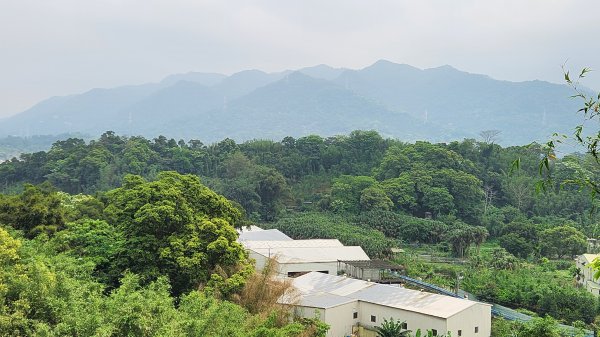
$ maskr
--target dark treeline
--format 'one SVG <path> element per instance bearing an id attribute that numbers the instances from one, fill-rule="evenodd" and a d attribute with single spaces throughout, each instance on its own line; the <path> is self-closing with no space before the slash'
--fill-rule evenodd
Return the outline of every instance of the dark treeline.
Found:
<path id="1" fill-rule="evenodd" d="M 291 210 L 324 211 L 348 215 L 356 215 L 376 211 L 390 214 L 363 218 L 380 222 L 370 225 L 389 234 L 391 225 L 376 219 L 396 219 L 393 214 L 402 214 L 422 218 L 430 217 L 439 222 L 429 226 L 435 233 L 424 238 L 403 229 L 400 240 L 418 242 L 429 242 L 444 238 L 453 243 L 456 255 L 463 255 L 465 247 L 481 240 L 473 232 L 473 226 L 484 226 L 491 237 L 497 237 L 511 253 L 522 256 L 538 253 L 559 257 L 579 252 L 585 236 L 597 236 L 596 216 L 591 216 L 592 200 L 576 186 L 563 185 L 559 183 L 580 174 L 598 177 L 598 164 L 583 155 L 568 155 L 551 163 L 551 171 L 557 182 L 545 191 L 536 194 L 535 186 L 539 178 L 539 163 L 544 149 L 538 145 L 521 146 L 504 148 L 490 141 L 484 142 L 468 139 L 447 144 L 434 144 L 426 142 L 407 143 L 384 138 L 374 131 L 355 131 L 347 135 L 324 138 L 316 135 L 297 138 L 287 137 L 280 141 L 254 140 L 239 144 L 229 138 L 208 146 L 197 140 L 179 141 L 161 136 L 151 140 L 140 137 L 126 137 L 107 132 L 98 139 L 88 142 L 75 138 L 56 142 L 49 151 L 22 155 L 0 165 L 0 183 L 5 192 L 19 192 L 23 183 L 40 184 L 46 182 L 70 194 L 92 194 L 118 187 L 126 174 L 136 174 L 153 180 L 160 171 L 170 170 L 200 176 L 205 184 L 242 206 L 248 218 L 255 221 L 275 221 Z M 557 237 L 575 237 L 576 246 L 559 249 L 537 239 L 542 232 Z M 520 167 L 510 172 L 511 165 L 519 157 Z M 410 220 L 402 223 L 414 222 L 422 228 L 422 222 Z"/>

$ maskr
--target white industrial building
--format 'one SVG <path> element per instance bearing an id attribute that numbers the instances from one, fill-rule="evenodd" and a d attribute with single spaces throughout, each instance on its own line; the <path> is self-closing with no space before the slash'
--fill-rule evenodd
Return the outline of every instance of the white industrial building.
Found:
<path id="1" fill-rule="evenodd" d="M 577 279 L 578 284 L 584 288 L 589 292 L 596 296 L 600 296 L 600 285 L 599 280 L 594 278 L 594 275 L 596 271 L 591 268 L 590 265 L 594 260 L 600 256 L 600 255 L 596 254 L 584 254 L 576 257 L 576 265 L 579 270 L 579 273 Z"/>
<path id="2" fill-rule="evenodd" d="M 276 264 L 277 275 L 280 277 L 295 277 L 313 271 L 329 274 L 336 275 L 338 271 L 338 260 L 368 260 L 369 258 L 361 247 L 357 246 L 344 246 L 337 240 L 326 240 L 316 239 L 314 240 L 259 241 L 240 241 L 248 251 L 251 258 L 255 260 L 257 270 L 261 270 L 265 265 L 269 259 L 273 259 Z"/>
<path id="3" fill-rule="evenodd" d="M 299 276 L 312 271 L 336 275 L 338 271 L 338 260 L 370 260 L 362 248 L 358 246 L 344 246 L 338 239 L 326 239 L 294 240 L 278 230 L 264 230 L 256 226 L 241 228 L 238 240 L 247 250 L 250 257 L 256 261 L 256 270 L 262 270 L 270 258 L 276 263 L 277 276 L 282 278 Z"/>
<path id="4" fill-rule="evenodd" d="M 452 336 L 469 337 L 489 337 L 491 333 L 491 306 L 484 303 L 408 289 L 395 285 L 386 285 L 339 276 L 313 272 L 298 277 L 293 280 L 295 292 L 280 299 L 281 303 L 294 305 L 297 316 L 316 317 L 330 325 L 327 337 L 357 336 L 376 337 L 373 327 L 380 326 L 384 319 L 394 319 L 406 322 L 405 328 L 414 332 L 418 329 L 424 331 L 432 329 L 437 336 L 451 332 Z"/>

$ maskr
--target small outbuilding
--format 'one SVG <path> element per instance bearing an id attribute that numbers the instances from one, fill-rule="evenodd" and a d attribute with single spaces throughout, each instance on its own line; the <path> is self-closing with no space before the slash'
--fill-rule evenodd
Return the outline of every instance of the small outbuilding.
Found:
<path id="1" fill-rule="evenodd" d="M 404 267 L 402 266 L 388 261 L 375 259 L 377 260 L 342 260 L 338 261 L 338 273 L 342 273 L 350 277 L 363 280 L 379 282 L 387 282 L 391 283 L 398 280 L 398 275 L 404 271 Z"/>

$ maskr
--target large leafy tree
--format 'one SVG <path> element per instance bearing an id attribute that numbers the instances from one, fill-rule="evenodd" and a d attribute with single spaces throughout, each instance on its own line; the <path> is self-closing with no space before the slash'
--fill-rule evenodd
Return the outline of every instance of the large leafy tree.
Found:
<path id="1" fill-rule="evenodd" d="M 587 247 L 587 243 L 585 235 L 572 226 L 566 225 L 552 228 L 542 231 L 539 236 L 543 238 L 540 242 L 541 253 L 546 256 L 552 257 L 556 256 L 560 258 L 567 256 L 572 256 L 585 253 Z"/>
<path id="2" fill-rule="evenodd" d="M 369 187 L 364 189 L 361 193 L 360 198 L 360 207 L 361 211 L 384 210 L 389 210 L 393 207 L 393 203 L 382 189 L 378 187 Z"/>
<path id="3" fill-rule="evenodd" d="M 163 274 L 168 274 L 175 293 L 180 293 L 204 284 L 214 288 L 220 294 L 227 295 L 243 286 L 244 279 L 252 270 L 242 246 L 236 242 L 237 234 L 234 227 L 240 219 L 241 214 L 229 201 L 202 185 L 198 177 L 190 175 L 183 175 L 173 172 L 161 172 L 155 181 L 147 181 L 139 176 L 126 176 L 122 187 L 106 193 L 107 205 L 105 212 L 106 219 L 117 226 L 123 234 L 124 248 L 116 265 L 124 270 L 128 269 L 140 275 L 143 280 L 151 280 Z"/>
<path id="4" fill-rule="evenodd" d="M 378 186 L 377 182 L 374 178 L 367 176 L 357 176 L 343 175 L 333 180 L 332 189 L 332 208 L 337 211 L 347 211 L 357 213 L 360 211 L 361 200 L 361 195 L 365 189 Z M 366 199 L 373 199 L 369 196 L 365 198 L 365 203 L 369 203 L 372 201 L 367 201 Z M 378 192 L 367 192 L 367 194 L 372 195 Z"/>
<path id="5" fill-rule="evenodd" d="M 534 224 L 527 222 L 516 221 L 508 224 L 502 231 L 503 235 L 499 239 L 500 245 L 513 255 L 524 258 L 537 252 L 539 236 L 538 229 Z"/>
<path id="6" fill-rule="evenodd" d="M 101 282 L 108 283 L 120 278 L 120 270 L 114 268 L 113 263 L 123 252 L 123 233 L 113 226 L 102 220 L 81 219 L 66 224 L 64 230 L 58 232 L 49 242 L 53 248 L 77 259 L 83 262 L 90 262 L 95 266 L 94 270 L 94 274 Z"/>
<path id="7" fill-rule="evenodd" d="M 223 185 L 219 188 L 225 196 L 240 203 L 244 208 L 248 214 L 259 214 L 262 220 L 270 221 L 274 220 L 282 208 L 282 200 L 288 193 L 288 188 L 287 183 L 283 175 L 276 170 L 265 166 L 256 164 L 241 152 L 235 152 L 225 159 L 222 166 L 222 171 Z"/>
<path id="8" fill-rule="evenodd" d="M 10 225 L 17 229 L 24 231 L 28 237 L 32 237 L 40 233 L 52 234 L 63 227 L 65 222 L 64 216 L 65 212 L 61 202 L 61 197 L 52 187 L 47 184 L 43 184 L 38 186 L 27 184 L 23 192 L 18 195 L 8 196 L 0 195 L 0 222 Z"/>

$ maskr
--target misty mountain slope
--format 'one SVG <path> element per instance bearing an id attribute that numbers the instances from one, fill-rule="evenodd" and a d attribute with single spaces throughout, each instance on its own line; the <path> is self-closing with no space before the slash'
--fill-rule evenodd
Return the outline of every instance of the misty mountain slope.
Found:
<path id="1" fill-rule="evenodd" d="M 122 122 L 122 115 L 121 110 L 143 99 L 159 89 L 158 84 L 148 84 L 144 85 L 119 87 L 110 89 L 93 89 L 82 94 L 50 98 L 21 113 L 4 120 L 0 124 L 0 135 L 45 135 L 65 133 L 72 133 L 97 134 L 99 130 L 104 130 Z"/>
<path id="2" fill-rule="evenodd" d="M 314 78 L 328 80 L 333 80 L 340 76 L 343 72 L 347 70 L 346 68 L 334 68 L 324 64 L 319 65 L 310 67 L 303 68 L 297 71 Z"/>
<path id="3" fill-rule="evenodd" d="M 279 80 L 287 74 L 286 72 L 278 73 L 268 73 L 258 70 L 248 70 L 236 73 L 228 77 L 213 87 L 214 90 L 220 93 L 229 100 L 235 99 L 245 95 L 261 87 Z"/>
<path id="4" fill-rule="evenodd" d="M 120 111 L 122 123 L 116 123 L 109 129 L 119 133 L 132 134 L 140 134 L 150 136 L 166 132 L 165 125 L 169 123 L 175 118 L 183 120 L 191 119 L 206 112 L 216 108 L 222 105 L 224 101 L 223 96 L 211 88 L 194 82 L 180 81 L 173 85 L 157 91 L 132 105 L 127 107 Z"/>
<path id="5" fill-rule="evenodd" d="M 187 73 L 170 75 L 163 79 L 160 83 L 162 86 L 167 87 L 182 81 L 193 82 L 206 86 L 212 86 L 216 85 L 224 80 L 227 76 L 222 74 L 216 73 L 190 72 Z"/>
<path id="6" fill-rule="evenodd" d="M 160 83 L 104 89 L 94 89 L 82 94 L 48 99 L 21 113 L 0 121 L 0 136 L 52 135 L 64 133 L 81 133 L 96 136 L 107 130 L 150 137 L 162 134 L 177 138 L 194 138 L 211 141 L 229 137 L 238 140 L 315 133 L 326 135 L 349 132 L 354 129 L 374 129 L 385 135 L 407 141 L 418 139 L 445 141 L 477 136 L 481 130 L 496 129 L 503 131 L 500 137 L 504 145 L 544 141 L 554 132 L 571 133 L 574 126 L 582 122 L 582 117 L 578 115 L 579 101 L 569 98 L 572 92 L 568 86 L 539 81 L 513 82 L 496 80 L 487 76 L 468 73 L 446 66 L 422 70 L 411 66 L 382 60 L 360 70 L 353 70 L 319 65 L 292 72 L 267 73 L 257 70 L 242 71 L 229 76 L 213 73 L 191 73 L 168 76 Z"/>
<path id="7" fill-rule="evenodd" d="M 569 98 L 573 91 L 566 86 L 539 81 L 517 82 L 499 81 L 483 75 L 465 73 L 449 66 L 445 66 L 423 70 L 406 65 L 396 64 L 386 61 L 380 61 L 371 66 L 360 70 L 349 70 L 340 75 L 335 82 L 356 93 L 373 99 L 391 110 L 409 113 L 416 118 L 429 121 L 451 129 L 468 131 L 475 134 L 479 131 L 489 129 L 498 129 L 502 131 L 502 138 L 510 139 L 511 143 L 526 143 L 535 140 L 545 140 L 552 132 L 559 131 L 566 132 L 581 120 L 576 114 L 578 102 Z"/>
<path id="8" fill-rule="evenodd" d="M 436 138 L 445 133 L 442 129 L 431 125 L 426 125 L 408 115 L 392 112 L 381 106 L 328 81 L 317 79 L 295 72 L 276 82 L 256 90 L 250 94 L 232 102 L 225 107 L 214 110 L 207 116 L 187 123 L 200 133 L 194 136 L 204 139 L 218 140 L 227 137 L 242 140 L 257 138 L 267 138 L 280 139 L 286 136 L 300 136 L 310 134 L 329 135 L 344 134 L 356 129 L 377 129 L 385 135 L 392 135 L 409 140 L 428 138 Z M 182 125 L 182 121 L 177 121 L 172 126 Z"/>

